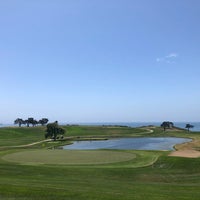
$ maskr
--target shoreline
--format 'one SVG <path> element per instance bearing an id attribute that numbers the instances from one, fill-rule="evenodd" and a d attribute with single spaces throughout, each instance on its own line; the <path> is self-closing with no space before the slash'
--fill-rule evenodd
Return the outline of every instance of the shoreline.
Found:
<path id="1" fill-rule="evenodd" d="M 187 142 L 182 144 L 178 144 L 174 146 L 175 150 L 176 151 L 171 152 L 168 156 L 180 157 L 191 158 L 196 158 L 200 157 L 200 152 L 199 150 L 195 150 L 200 146 L 200 140 L 199 140 L 196 138 L 191 138 L 192 140 L 191 142 Z"/>

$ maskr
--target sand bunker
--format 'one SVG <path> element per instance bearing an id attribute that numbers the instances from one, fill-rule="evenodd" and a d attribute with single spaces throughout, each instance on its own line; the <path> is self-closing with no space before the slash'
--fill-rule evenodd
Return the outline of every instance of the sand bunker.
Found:
<path id="1" fill-rule="evenodd" d="M 179 151 L 175 151 L 169 154 L 169 156 L 186 157 L 189 158 L 196 158 L 200 157 L 200 151 L 192 150 L 177 150 Z"/>

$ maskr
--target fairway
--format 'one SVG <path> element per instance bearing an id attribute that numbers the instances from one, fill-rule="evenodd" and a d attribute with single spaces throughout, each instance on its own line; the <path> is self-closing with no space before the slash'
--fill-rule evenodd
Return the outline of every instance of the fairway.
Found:
<path id="1" fill-rule="evenodd" d="M 176 150 L 180 151 L 191 150 L 199 150 L 200 146 L 200 134 L 175 129 L 164 132 L 160 127 L 153 128 L 151 132 L 144 129 L 139 130 L 128 127 L 95 127 L 65 126 L 70 136 L 66 140 L 62 141 L 35 143 L 44 139 L 41 134 L 45 132 L 45 127 L 35 127 L 30 129 L 25 127 L 19 128 L 6 128 L 0 129 L 0 199 L 5 200 L 63 200 L 67 199 L 74 200 L 156 200 L 174 200 L 174 196 L 178 200 L 199 200 L 200 194 L 199 186 L 200 184 L 200 158 L 189 158 L 168 156 L 169 151 L 141 150 L 113 150 L 109 149 L 85 150 L 69 150 L 55 149 L 56 146 L 63 146 L 74 141 L 80 136 L 78 139 L 91 138 L 105 138 L 109 139 L 123 137 L 154 137 L 173 137 L 192 138 L 193 142 L 176 145 Z"/>
<path id="2" fill-rule="evenodd" d="M 99 150 L 93 150 L 95 151 L 87 150 L 54 150 L 30 150 L 28 151 L 23 151 L 6 155 L 2 158 L 5 160 L 11 162 L 15 162 L 23 164 L 58 164 L 67 165 L 98 164 L 104 164 L 122 162 L 131 160 L 137 157 L 134 153 L 123 152 L 119 151 Z"/>

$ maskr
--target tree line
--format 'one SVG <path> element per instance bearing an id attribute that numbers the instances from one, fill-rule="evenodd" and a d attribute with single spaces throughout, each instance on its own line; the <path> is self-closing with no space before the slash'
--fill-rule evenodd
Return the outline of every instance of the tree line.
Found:
<path id="1" fill-rule="evenodd" d="M 168 129 L 175 127 L 174 126 L 173 122 L 167 121 L 165 121 L 161 123 L 163 124 L 159 125 L 164 129 L 165 132 L 167 128 Z M 190 129 L 190 128 L 194 128 L 194 126 L 190 124 L 186 124 L 185 127 L 188 131 L 189 133 Z"/>
<path id="2" fill-rule="evenodd" d="M 43 118 L 39 120 L 37 120 L 31 117 L 32 118 L 29 118 L 25 120 L 21 119 L 22 118 L 17 118 L 14 122 L 14 124 L 18 124 L 20 128 L 22 125 L 26 125 L 28 128 L 30 125 L 35 126 L 39 124 L 43 126 L 48 123 L 49 120 L 47 118 Z"/>
<path id="3" fill-rule="evenodd" d="M 35 125 L 41 124 L 42 126 L 46 125 L 46 129 L 45 132 L 46 132 L 45 136 L 46 140 L 48 138 L 54 139 L 55 140 L 59 138 L 59 134 L 60 135 L 60 139 L 63 139 L 64 136 L 63 136 L 65 133 L 65 129 L 61 127 L 58 125 L 58 121 L 56 121 L 52 123 L 48 123 L 49 120 L 47 118 L 43 118 L 39 120 L 35 120 L 34 118 L 29 118 L 25 120 L 21 119 L 22 118 L 17 118 L 14 122 L 14 124 L 18 124 L 20 128 L 23 125 L 27 125 L 25 126 L 29 127 L 31 123 L 33 127 L 34 126 L 37 126 Z"/>

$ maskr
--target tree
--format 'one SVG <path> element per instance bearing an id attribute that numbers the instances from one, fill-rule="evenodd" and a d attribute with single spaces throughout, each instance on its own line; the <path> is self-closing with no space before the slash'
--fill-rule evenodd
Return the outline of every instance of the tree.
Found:
<path id="1" fill-rule="evenodd" d="M 32 126 L 36 126 L 38 123 L 38 121 L 34 119 L 33 118 L 32 125 Z"/>
<path id="2" fill-rule="evenodd" d="M 27 125 L 28 128 L 31 123 L 33 125 L 31 126 L 36 126 L 38 123 L 38 121 L 33 118 L 29 118 L 26 120 L 25 121 Z"/>
<path id="3" fill-rule="evenodd" d="M 190 124 L 186 124 L 185 128 L 187 128 L 189 133 L 190 130 L 188 129 L 193 128 L 194 128 L 194 126 Z"/>
<path id="4" fill-rule="evenodd" d="M 164 132 L 167 128 L 171 128 L 175 125 L 173 123 L 168 121 L 164 121 L 161 125 L 162 128 L 163 126 Z"/>
<path id="5" fill-rule="evenodd" d="M 49 120 L 47 118 L 44 118 L 40 119 L 38 123 L 42 125 L 43 126 L 48 123 Z"/>
<path id="6" fill-rule="evenodd" d="M 20 128 L 23 123 L 24 125 L 24 120 L 20 118 L 17 118 L 14 122 L 14 124 L 18 124 L 19 126 Z"/>
<path id="7" fill-rule="evenodd" d="M 25 120 L 27 125 L 28 128 L 30 124 L 33 124 L 34 118 L 27 118 L 29 119 Z"/>
<path id="8" fill-rule="evenodd" d="M 19 124 L 19 126 L 20 128 L 22 124 L 26 124 L 28 128 L 29 127 L 31 123 L 33 125 L 31 126 L 36 126 L 38 124 L 44 125 L 48 123 L 48 119 L 46 118 L 42 118 L 42 119 L 38 121 L 35 119 L 31 117 L 25 120 L 21 119 L 22 118 L 17 118 L 14 122 L 14 124 Z"/>
<path id="9" fill-rule="evenodd" d="M 50 137 L 51 138 L 55 140 L 57 139 L 57 135 L 63 135 L 65 133 L 65 129 L 62 128 L 58 126 L 58 122 L 56 121 L 53 123 L 51 123 L 47 124 L 47 127 L 45 137 L 46 138 Z"/>
<path id="10" fill-rule="evenodd" d="M 60 137 L 63 138 L 63 136 L 65 133 L 65 129 L 60 127 L 58 129 L 58 134 L 62 136 Z"/>
<path id="11" fill-rule="evenodd" d="M 29 125 L 28 120 L 24 120 L 24 124 L 28 125 L 26 126 L 29 127 Z"/>

